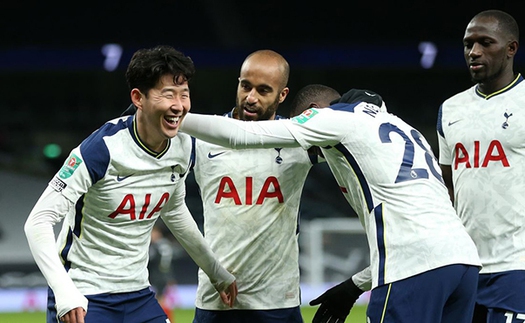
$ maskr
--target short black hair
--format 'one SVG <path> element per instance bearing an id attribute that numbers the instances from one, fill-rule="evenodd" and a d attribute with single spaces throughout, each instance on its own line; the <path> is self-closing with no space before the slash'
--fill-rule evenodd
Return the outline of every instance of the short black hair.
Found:
<path id="1" fill-rule="evenodd" d="M 181 52 L 170 46 L 164 45 L 160 45 L 152 48 L 139 49 L 133 55 L 129 64 L 125 75 L 129 89 L 137 88 L 146 95 L 150 89 L 154 88 L 162 77 L 166 75 L 173 75 L 173 80 L 175 84 L 181 84 L 191 79 L 195 73 L 195 68 L 193 62 L 190 57 L 186 56 Z"/>
<path id="2" fill-rule="evenodd" d="M 491 17 L 495 18 L 498 22 L 502 30 L 507 33 L 519 43 L 519 27 L 515 19 L 509 14 L 503 11 L 499 10 L 485 10 L 475 15 L 473 19 L 483 17 Z"/>
<path id="3" fill-rule="evenodd" d="M 302 112 L 310 107 L 311 103 L 318 102 L 323 102 L 328 103 L 332 101 L 340 98 L 341 96 L 336 90 L 328 86 L 320 84 L 309 84 L 300 89 L 295 96 L 291 104 L 290 113 L 290 117 L 293 117 L 302 113 Z"/>

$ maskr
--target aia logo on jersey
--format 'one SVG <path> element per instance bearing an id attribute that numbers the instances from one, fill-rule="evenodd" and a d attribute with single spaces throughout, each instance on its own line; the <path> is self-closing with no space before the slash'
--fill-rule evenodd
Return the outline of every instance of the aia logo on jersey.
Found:
<path id="1" fill-rule="evenodd" d="M 486 167 L 490 164 L 488 162 L 499 163 L 504 167 L 510 167 L 508 160 L 503 147 L 497 139 L 490 142 L 486 151 L 480 151 L 480 141 L 474 141 L 474 150 L 470 153 L 462 143 L 456 143 L 455 148 L 455 156 L 454 169 L 457 169 L 463 163 L 465 168 L 475 168 Z"/>
<path id="2" fill-rule="evenodd" d="M 137 220 L 150 219 L 155 213 L 159 213 L 168 201 L 170 197 L 169 193 L 165 192 L 155 204 L 151 203 L 151 193 L 146 194 L 143 198 L 138 196 L 136 197 L 132 194 L 126 194 L 117 209 L 109 215 L 110 218 L 114 218 L 121 214 L 128 215 L 130 220 Z M 155 205 L 152 207 L 150 206 Z"/>
<path id="3" fill-rule="evenodd" d="M 261 192 L 254 192 L 253 187 L 253 177 L 245 177 L 245 183 L 235 185 L 232 178 L 226 176 L 221 179 L 215 201 L 216 204 L 220 204 L 223 199 L 231 199 L 237 205 L 253 205 L 255 200 L 255 205 L 261 205 L 267 199 L 276 198 L 279 203 L 283 203 L 284 199 L 278 179 L 273 176 L 268 177 L 265 181 L 260 191 Z M 243 186 L 247 189 L 243 192 L 240 190 Z M 244 204 L 242 201 L 241 195 L 244 199 Z"/>

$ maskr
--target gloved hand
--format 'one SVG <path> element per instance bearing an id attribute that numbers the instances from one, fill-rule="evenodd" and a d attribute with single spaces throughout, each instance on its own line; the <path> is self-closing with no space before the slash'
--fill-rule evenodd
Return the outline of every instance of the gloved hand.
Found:
<path id="1" fill-rule="evenodd" d="M 338 103 L 351 103 L 364 102 L 371 103 L 381 108 L 383 101 L 381 96 L 373 91 L 361 89 L 351 89 L 342 95 L 341 99 L 334 100 L 329 104 L 332 105 Z"/>
<path id="2" fill-rule="evenodd" d="M 363 292 L 363 291 L 356 286 L 351 278 L 333 287 L 309 303 L 311 306 L 321 304 L 314 316 L 312 323 L 343 323 L 350 312 L 351 309 L 355 302 Z"/>
<path id="3" fill-rule="evenodd" d="M 131 115 L 135 114 L 135 113 L 137 109 L 132 102 L 127 109 L 122 112 L 120 116 L 122 117 L 123 116 Z"/>

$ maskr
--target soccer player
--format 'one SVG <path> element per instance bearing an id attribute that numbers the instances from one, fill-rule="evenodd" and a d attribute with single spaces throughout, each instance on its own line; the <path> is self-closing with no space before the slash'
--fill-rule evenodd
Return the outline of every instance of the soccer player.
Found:
<path id="1" fill-rule="evenodd" d="M 246 122 L 217 116 L 188 114 L 181 125 L 181 131 L 206 141 L 236 149 L 282 147 L 321 147 L 322 153 L 348 202 L 358 214 L 366 232 L 370 249 L 371 296 L 367 311 L 368 322 L 437 323 L 447 322 L 470 323 L 472 316 L 480 263 L 475 246 L 455 212 L 442 179 L 438 164 L 427 141 L 418 131 L 399 118 L 387 112 L 378 105 L 353 99 L 345 94 L 338 103 L 326 108 L 309 108 L 300 115 L 291 119 L 251 122 Z M 333 307 L 327 307 L 332 313 L 320 313 L 323 322 L 343 322 L 347 314 Z M 347 297 L 347 287 L 325 301 L 328 305 L 336 299 Z M 320 107 L 327 106 L 313 96 L 309 101 Z"/>
<path id="2" fill-rule="evenodd" d="M 298 234 L 299 236 L 299 210 L 301 195 L 306 178 L 316 158 L 312 160 L 306 151 L 300 148 L 285 148 L 279 147 L 264 149 L 232 150 L 196 139 L 195 178 L 199 186 L 203 203 L 205 237 L 221 262 L 235 274 L 239 290 L 239 297 L 231 310 L 223 304 L 214 292 L 212 284 L 203 271 L 199 269 L 199 275 L 194 323 L 246 322 L 261 323 L 303 323 L 301 312 Z M 271 50 L 258 50 L 247 56 L 240 69 L 235 107 L 221 118 L 226 119 L 251 121 L 281 119 L 276 110 L 288 95 L 289 64 L 283 56 Z"/>
<path id="3" fill-rule="evenodd" d="M 519 30 L 515 19 L 507 13 L 497 10 L 488 10 L 476 14 L 467 25 L 463 39 L 464 55 L 474 86 L 445 100 L 439 110 L 437 128 L 439 147 L 439 158 L 445 182 L 450 190 L 456 211 L 476 244 L 483 267 L 480 273 L 474 318 L 473 322 L 523 322 L 525 318 L 525 201 L 523 197 L 525 186 L 523 178 L 525 171 L 525 130 L 522 126 L 525 122 L 525 83 L 521 74 L 514 72 L 513 61 L 518 49 Z"/>
<path id="4" fill-rule="evenodd" d="M 230 306 L 234 303 L 237 291 L 234 276 L 221 266 L 200 232 L 185 203 L 185 182 L 191 162 L 191 137 L 178 133 L 180 124 L 191 106 L 188 82 L 195 72 L 192 60 L 168 45 L 135 51 L 127 69 L 126 76 L 132 101 L 139 111 L 133 116 L 121 117 L 107 122 L 73 149 L 65 163 L 52 179 L 30 213 L 24 228 L 31 251 L 50 288 L 48 302 L 47 322 L 81 323 L 86 322 L 108 323 L 123 322 L 129 323 L 138 322 L 164 323 L 170 322 L 149 287 L 147 266 L 149 243 L 152 229 L 159 216 L 197 264 L 208 274 L 223 302 Z M 62 229 L 55 243 L 53 226 L 61 221 Z"/>
<path id="5" fill-rule="evenodd" d="M 317 155 L 311 156 L 301 147 L 239 150 L 233 150 L 196 139 L 195 164 L 193 170 L 202 197 L 204 216 L 204 235 L 221 263 L 234 272 L 240 295 L 231 309 L 223 304 L 214 291 L 214 287 L 204 272 L 199 269 L 199 274 L 194 323 L 235 322 L 287 323 L 303 322 L 301 312 L 298 233 L 299 235 L 299 208 L 301 195 L 306 178 L 313 164 L 317 162 Z M 249 121 L 283 119 L 276 111 L 288 94 L 289 64 L 283 56 L 273 50 L 257 50 L 246 57 L 240 69 L 235 107 L 221 118 Z M 330 99 L 338 98 L 339 94 L 334 90 Z"/>

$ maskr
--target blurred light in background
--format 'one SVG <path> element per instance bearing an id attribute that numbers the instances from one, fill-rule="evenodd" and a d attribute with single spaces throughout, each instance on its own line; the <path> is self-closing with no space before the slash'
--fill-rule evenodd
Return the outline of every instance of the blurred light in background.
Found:
<path id="1" fill-rule="evenodd" d="M 105 58 L 104 63 L 104 67 L 106 71 L 113 71 L 117 69 L 122 57 L 123 49 L 119 44 L 105 44 L 104 46 L 103 44 L 101 51 Z"/>
<path id="2" fill-rule="evenodd" d="M 423 41 L 425 42 L 420 42 L 418 47 L 419 51 L 422 55 L 420 61 L 421 66 L 426 69 L 429 69 L 433 67 L 438 51 L 437 47 L 433 42 L 427 41 Z"/>
<path id="3" fill-rule="evenodd" d="M 51 143 L 46 145 L 45 145 L 43 149 L 43 153 L 46 158 L 53 159 L 60 157 L 61 153 L 62 153 L 62 149 L 59 144 Z"/>

